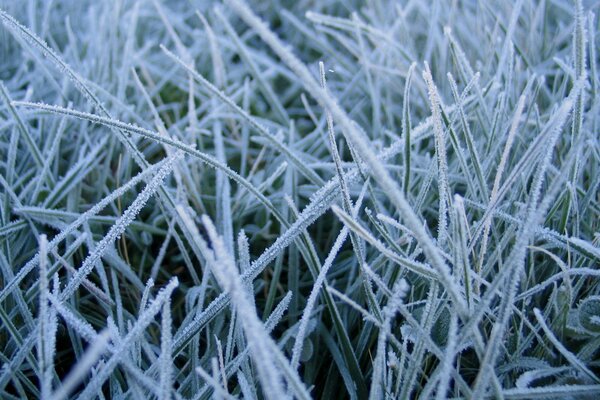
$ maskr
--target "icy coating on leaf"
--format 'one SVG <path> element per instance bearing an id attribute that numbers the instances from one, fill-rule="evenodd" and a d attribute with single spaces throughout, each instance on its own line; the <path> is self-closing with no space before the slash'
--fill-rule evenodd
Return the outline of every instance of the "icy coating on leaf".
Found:
<path id="1" fill-rule="evenodd" d="M 223 0 L 170 1 L 0 0 L 0 398 L 253 399 L 298 399 L 595 398 L 600 396 L 600 197 L 598 6 L 587 0 L 450 1 L 376 0 L 363 2 Z"/>

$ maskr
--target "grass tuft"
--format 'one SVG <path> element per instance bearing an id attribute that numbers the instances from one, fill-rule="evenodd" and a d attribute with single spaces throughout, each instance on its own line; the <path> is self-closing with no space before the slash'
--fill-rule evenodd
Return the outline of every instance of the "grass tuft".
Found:
<path id="1" fill-rule="evenodd" d="M 80 398 L 183 399 L 438 398 L 597 398 L 600 393 L 600 167 L 598 64 L 598 5 L 586 0 L 452 1 L 271 1 L 239 0 L 182 2 L 150 1 L 0 0 L 0 398 Z"/>

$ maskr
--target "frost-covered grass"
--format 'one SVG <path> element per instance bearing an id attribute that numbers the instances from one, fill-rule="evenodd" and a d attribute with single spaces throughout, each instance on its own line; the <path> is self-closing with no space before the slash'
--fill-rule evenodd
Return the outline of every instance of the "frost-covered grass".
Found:
<path id="1" fill-rule="evenodd" d="M 578 0 L 286 1 L 36 0 L 0 0 L 0 398 L 124 398 L 128 399 L 333 398 L 591 398 L 600 397 L 600 103 L 598 67 L 598 2 Z"/>

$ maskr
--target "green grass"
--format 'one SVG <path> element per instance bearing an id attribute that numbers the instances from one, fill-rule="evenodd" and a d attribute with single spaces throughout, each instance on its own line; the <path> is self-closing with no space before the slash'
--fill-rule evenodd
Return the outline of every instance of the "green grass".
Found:
<path id="1" fill-rule="evenodd" d="M 318 1 L 89 1 L 56 0 L 52 2 L 0 0 L 0 398 L 125 398 L 130 399 L 435 398 L 596 398 L 600 392 L 600 159 L 597 54 L 598 4 L 587 1 Z"/>

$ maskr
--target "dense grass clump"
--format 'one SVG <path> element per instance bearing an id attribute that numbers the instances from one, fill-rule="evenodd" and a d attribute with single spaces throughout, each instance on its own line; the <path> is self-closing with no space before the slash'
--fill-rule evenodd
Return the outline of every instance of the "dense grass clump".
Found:
<path id="1" fill-rule="evenodd" d="M 29 398 L 218 399 L 401 398 L 599 398 L 600 394 L 600 113 L 597 2 L 580 0 L 336 1 L 0 0 L 0 399 Z"/>

